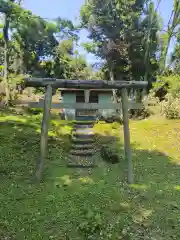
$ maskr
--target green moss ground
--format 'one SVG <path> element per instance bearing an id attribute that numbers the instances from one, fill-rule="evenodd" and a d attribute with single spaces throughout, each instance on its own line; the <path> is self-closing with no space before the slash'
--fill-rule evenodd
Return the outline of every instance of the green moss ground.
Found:
<path id="1" fill-rule="evenodd" d="M 43 181 L 39 186 L 30 184 L 39 150 L 39 136 L 41 115 L 34 116 L 25 114 L 20 116 L 15 113 L 2 111 L 0 117 L 0 235 L 0 239 L 37 240 L 55 239 L 59 240 L 72 239 L 76 240 L 91 239 L 108 239 L 139 240 L 154 239 L 161 240 L 180 239 L 180 164 L 180 121 L 170 121 L 159 118 L 140 121 L 134 121 L 130 123 L 133 151 L 134 173 L 135 184 L 128 186 L 126 182 L 126 162 L 122 159 L 118 165 L 106 165 L 97 157 L 98 167 L 89 172 L 66 168 L 66 163 L 68 158 L 69 136 L 72 124 L 54 119 L 52 122 L 49 140 L 48 157 L 46 161 L 45 172 Z M 123 156 L 122 143 L 123 135 L 122 128 L 117 124 L 107 124 L 100 122 L 95 127 L 98 144 L 114 145 L 119 148 L 119 153 Z"/>

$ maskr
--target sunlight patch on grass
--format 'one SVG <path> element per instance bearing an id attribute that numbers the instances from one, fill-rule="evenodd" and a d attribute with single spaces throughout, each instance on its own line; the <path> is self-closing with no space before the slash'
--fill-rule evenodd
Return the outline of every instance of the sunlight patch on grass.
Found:
<path id="1" fill-rule="evenodd" d="M 17 122 L 26 123 L 27 122 L 27 118 L 20 116 L 0 116 L 0 122 L 13 121 Z"/>
<path id="2" fill-rule="evenodd" d="M 64 175 L 60 177 L 57 177 L 55 178 L 59 181 L 55 181 L 55 185 L 64 186 L 69 186 L 73 183 L 75 183 L 79 185 L 80 184 L 91 184 L 95 182 L 91 179 L 91 178 L 87 176 L 75 178 L 76 177 L 71 177 L 68 175 Z"/>
<path id="3" fill-rule="evenodd" d="M 157 120 L 159 119 L 154 119 L 150 120 L 143 120 L 139 122 L 135 121 L 130 123 L 131 139 L 132 143 L 137 142 L 141 145 L 137 148 L 140 149 L 147 149 L 153 151 L 158 151 L 172 158 L 173 158 L 174 161 L 178 162 L 180 158 L 180 149 L 178 149 L 180 136 L 180 125 L 179 121 L 176 121 L 163 119 Z"/>
<path id="4" fill-rule="evenodd" d="M 151 217 L 154 211 L 155 210 L 149 209 L 143 209 L 143 208 L 139 210 L 133 217 L 133 221 L 137 223 L 140 223 L 146 220 Z"/>
<path id="5" fill-rule="evenodd" d="M 120 205 L 122 208 L 129 209 L 130 208 L 130 204 L 127 202 L 121 202 Z"/>
<path id="6" fill-rule="evenodd" d="M 81 177 L 77 179 L 84 184 L 92 184 L 93 182 L 93 180 L 91 178 L 87 177 Z"/>
<path id="7" fill-rule="evenodd" d="M 71 130 L 72 128 L 68 126 L 63 126 L 65 127 L 59 127 L 58 132 L 63 135 L 70 134 L 71 132 Z"/>
<path id="8" fill-rule="evenodd" d="M 55 186 L 58 186 L 56 187 L 61 186 L 69 186 L 73 183 L 73 179 L 71 179 L 69 175 L 64 175 L 61 177 L 57 177 L 55 178 L 59 181 L 55 181 Z"/>
<path id="9" fill-rule="evenodd" d="M 63 181 L 70 180 L 70 176 L 69 175 L 65 175 L 59 178 L 63 180 Z"/>
<path id="10" fill-rule="evenodd" d="M 180 191 L 180 185 L 176 186 L 175 185 L 174 189 Z"/>

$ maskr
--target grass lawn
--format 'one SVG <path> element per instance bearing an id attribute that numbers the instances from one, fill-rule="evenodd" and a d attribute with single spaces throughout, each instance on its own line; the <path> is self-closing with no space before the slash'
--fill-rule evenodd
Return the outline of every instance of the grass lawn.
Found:
<path id="1" fill-rule="evenodd" d="M 71 123 L 67 124 L 56 119 L 52 121 L 49 140 L 48 157 L 46 161 L 44 179 L 40 186 L 33 185 L 30 181 L 32 177 L 35 165 L 35 161 L 38 156 L 39 150 L 40 115 L 33 116 L 28 114 L 20 115 L 3 111 L 0 115 L 0 233 L 0 239 L 35 240 L 45 239 L 68 240 L 103 239 L 144 240 L 148 239 L 157 240 L 180 239 L 180 129 L 180 121 L 170 121 L 159 118 L 139 121 L 134 121 L 130 123 L 133 152 L 134 174 L 135 185 L 127 186 L 126 181 L 126 161 L 122 158 L 119 164 L 106 164 L 97 156 L 97 162 L 99 166 L 91 171 L 70 169 L 66 168 L 66 162 L 68 158 L 69 136 L 71 129 Z M 97 144 L 112 145 L 119 149 L 119 154 L 123 156 L 123 135 L 122 128 L 117 123 L 111 124 L 100 122 L 95 127 L 97 138 Z"/>

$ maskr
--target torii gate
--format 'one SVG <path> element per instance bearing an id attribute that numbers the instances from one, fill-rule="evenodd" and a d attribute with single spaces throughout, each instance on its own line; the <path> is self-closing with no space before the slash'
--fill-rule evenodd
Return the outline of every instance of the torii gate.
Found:
<path id="1" fill-rule="evenodd" d="M 136 103 L 128 100 L 128 96 L 127 89 L 134 88 L 144 88 L 148 86 L 148 83 L 143 81 L 119 81 L 113 82 L 105 80 L 104 81 L 98 80 L 69 80 L 50 78 L 27 78 L 24 79 L 25 87 L 45 87 L 45 97 L 43 103 L 30 103 L 30 106 L 37 107 L 43 107 L 43 116 L 41 128 L 40 152 L 40 156 L 37 162 L 36 174 L 35 175 L 37 181 L 40 181 L 43 173 L 44 159 L 45 161 L 47 147 L 48 133 L 48 129 L 50 116 L 50 112 L 51 108 L 90 109 L 118 109 L 122 108 L 123 117 L 124 139 L 124 143 L 125 157 L 127 161 L 128 167 L 128 173 L 127 177 L 128 183 L 133 184 L 133 171 L 132 156 L 130 140 L 129 124 L 128 109 L 138 109 L 142 108 L 143 104 L 141 103 Z M 121 97 L 122 103 L 110 103 L 105 106 L 101 104 L 95 103 L 74 103 L 76 104 L 68 103 L 52 103 L 52 89 L 56 89 L 59 88 L 63 88 L 86 89 L 119 89 L 121 92 Z"/>

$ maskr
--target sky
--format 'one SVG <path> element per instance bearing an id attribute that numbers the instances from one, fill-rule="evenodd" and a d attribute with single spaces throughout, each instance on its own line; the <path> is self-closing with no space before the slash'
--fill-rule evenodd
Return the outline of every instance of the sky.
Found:
<path id="1" fill-rule="evenodd" d="M 79 15 L 79 11 L 82 5 L 84 4 L 85 0 L 24 0 L 24 7 L 29 10 L 30 10 L 35 14 L 41 16 L 42 18 L 53 19 L 59 17 L 72 20 L 73 21 L 78 21 Z M 158 11 L 163 19 L 164 24 L 164 28 L 167 26 L 168 20 L 170 16 L 173 5 L 173 0 L 161 0 L 161 3 L 158 9 Z M 82 31 L 80 35 L 80 43 L 83 42 L 87 41 L 87 33 L 86 31 Z M 93 55 L 89 54 L 86 56 L 89 62 L 92 62 L 97 61 L 96 60 Z M 170 52 L 173 50 L 174 42 L 173 40 L 172 42 L 169 51 Z M 158 0 L 154 0 L 156 6 Z M 81 48 L 82 53 L 85 54 L 82 50 Z"/>

